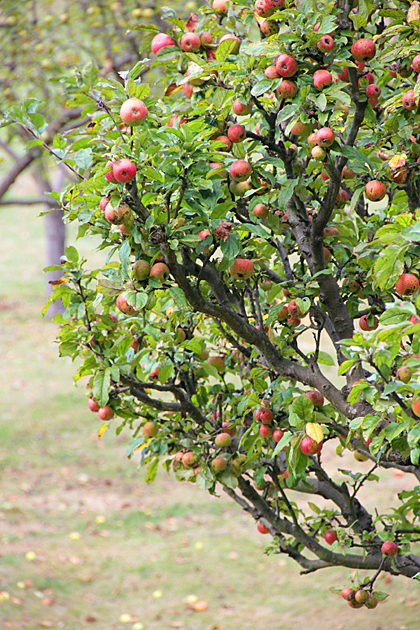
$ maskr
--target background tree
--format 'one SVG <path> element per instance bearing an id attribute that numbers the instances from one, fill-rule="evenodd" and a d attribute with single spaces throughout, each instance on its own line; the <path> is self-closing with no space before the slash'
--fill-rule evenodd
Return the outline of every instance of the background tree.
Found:
<path id="1" fill-rule="evenodd" d="M 2 46 L 2 63 L 0 69 L 0 114 L 23 99 L 35 99 L 41 102 L 35 111 L 27 112 L 35 118 L 40 112 L 48 122 L 40 133 L 45 145 L 50 145 L 58 133 L 71 140 L 72 130 L 89 123 L 89 109 L 74 102 L 64 109 L 60 81 L 72 75 L 75 64 L 83 64 L 93 58 L 101 76 L 112 76 L 119 81 L 123 80 L 120 74 L 142 59 L 140 31 L 130 31 L 142 17 L 160 23 L 160 16 L 153 1 L 146 5 L 130 0 L 124 3 L 105 1 L 90 3 L 84 1 L 51 3 L 40 0 L 18 2 L 7 0 L 0 9 L 0 29 Z M 47 195 L 53 190 L 61 190 L 73 175 L 64 168 L 52 168 L 53 162 L 43 150 L 39 140 L 34 140 L 32 126 L 15 125 L 0 137 L 0 148 L 7 157 L 7 169 L 0 181 L 0 205 L 45 204 L 47 209 L 56 208 L 45 216 L 46 244 L 46 265 L 58 264 L 65 248 L 65 228 L 62 211 L 55 200 Z M 31 197 L 22 194 L 19 179 L 29 169 L 39 194 Z M 57 280 L 57 272 L 50 271 L 47 280 Z M 140 71 L 144 74 L 150 70 L 146 64 Z M 14 194 L 5 196 L 15 183 Z M 60 147 L 56 147 L 56 153 L 61 157 Z M 195 3 L 190 1 L 189 8 L 195 8 Z M 52 287 L 47 284 L 49 294 Z M 49 312 L 54 312 L 54 304 Z"/>
<path id="2" fill-rule="evenodd" d="M 333 565 L 372 571 L 371 576 L 344 586 L 343 595 L 351 607 L 375 607 L 384 594 L 373 589 L 380 570 L 417 579 L 420 560 L 410 549 L 418 539 L 420 458 L 419 399 L 419 334 L 418 155 L 416 112 L 418 100 L 417 5 L 379 3 L 298 5 L 268 1 L 232 3 L 216 0 L 185 22 L 168 10 L 164 17 L 172 25 L 166 34 L 147 24 L 143 42 L 152 46 L 152 65 L 165 71 L 163 98 L 155 97 L 138 72 L 146 58 L 120 81 L 103 79 L 92 61 L 67 82 L 67 101 L 88 108 L 92 123 L 73 131 L 73 143 L 59 135 L 54 142 L 80 181 L 54 197 L 63 205 L 68 221 L 79 220 L 79 236 L 100 235 L 107 257 L 101 269 L 88 270 L 74 247 L 67 248 L 60 281 L 50 301 L 61 298 L 66 306 L 58 338 L 61 355 L 83 359 L 75 379 L 89 377 L 89 408 L 99 416 L 99 436 L 119 418 L 118 434 L 126 424 L 134 431 L 127 453 L 148 466 L 146 481 L 153 481 L 160 461 L 182 481 L 187 480 L 214 494 L 220 487 L 257 521 L 259 531 L 273 536 L 267 551 L 288 554 L 308 573 Z M 414 483 L 399 495 L 398 508 L 368 512 L 359 499 L 361 486 L 378 482 L 378 468 L 400 470 L 414 475 Z M 324 463 L 322 448 L 327 441 L 372 463 L 366 472 L 342 471 L 348 481 L 337 484 Z M 34 101 L 7 112 L 6 123 L 27 121 Z M 295 501 L 296 493 L 310 497 L 307 510 Z M 335 351 L 327 354 L 321 342 L 328 336 Z M 32 124 L 41 135 L 45 121 L 41 116 Z"/>

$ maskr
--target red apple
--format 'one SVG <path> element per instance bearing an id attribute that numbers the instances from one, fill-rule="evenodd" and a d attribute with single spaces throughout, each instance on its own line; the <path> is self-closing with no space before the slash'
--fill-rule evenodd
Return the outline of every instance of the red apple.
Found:
<path id="1" fill-rule="evenodd" d="M 412 67 L 415 73 L 420 73 L 420 55 L 418 52 L 414 58 L 412 62 Z"/>
<path id="2" fill-rule="evenodd" d="M 312 402 L 315 407 L 322 407 L 324 404 L 324 397 L 319 391 L 315 390 L 311 390 L 311 391 L 305 393 L 304 395 L 308 397 Z"/>
<path id="3" fill-rule="evenodd" d="M 371 326 L 368 322 L 368 315 L 364 315 L 360 318 L 359 322 L 359 326 L 362 331 L 370 331 L 375 330 L 379 327 L 379 322 L 378 317 L 374 316 L 373 324 Z"/>
<path id="4" fill-rule="evenodd" d="M 414 398 L 412 402 L 411 408 L 413 412 L 416 416 L 420 417 L 420 399 L 416 398 Z"/>
<path id="5" fill-rule="evenodd" d="M 223 135 L 219 135 L 215 137 L 214 136 L 214 141 L 220 142 L 224 144 L 227 148 L 222 147 L 218 149 L 221 151 L 227 151 L 231 149 L 232 145 L 232 143 L 228 136 Z"/>
<path id="6" fill-rule="evenodd" d="M 124 183 L 131 182 L 135 178 L 137 169 L 135 164 L 131 160 L 127 158 L 123 158 L 117 162 L 113 165 L 113 173 L 115 178 L 118 183 Z"/>
<path id="7" fill-rule="evenodd" d="M 238 280 L 247 280 L 253 275 L 254 271 L 254 265 L 252 261 L 247 259 L 241 259 L 237 258 L 229 270 L 232 277 Z"/>
<path id="8" fill-rule="evenodd" d="M 279 429 L 276 429 L 273 433 L 273 438 L 277 443 L 280 442 L 280 441 L 284 435 L 284 434 L 283 430 Z"/>
<path id="9" fill-rule="evenodd" d="M 158 433 L 158 427 L 151 421 L 147 421 L 143 427 L 143 433 L 146 438 L 148 438 L 155 437 Z"/>
<path id="10" fill-rule="evenodd" d="M 221 373 L 225 372 L 226 368 L 225 361 L 223 357 L 219 356 L 212 356 L 208 359 L 208 363 L 217 370 L 217 372 Z"/>
<path id="11" fill-rule="evenodd" d="M 397 544 L 393 541 L 386 541 L 381 545 L 381 550 L 383 554 L 389 557 L 395 556 L 398 552 L 398 548 Z"/>
<path id="12" fill-rule="evenodd" d="M 372 180 L 365 185 L 365 194 L 367 198 L 371 201 L 381 201 L 385 197 L 386 193 L 386 186 L 381 182 L 377 180 Z"/>
<path id="13" fill-rule="evenodd" d="M 330 72 L 326 70 L 317 70 L 313 76 L 313 84 L 316 89 L 320 91 L 327 87 L 329 87 L 332 83 L 332 76 Z"/>
<path id="14" fill-rule="evenodd" d="M 375 43 L 371 40 L 362 38 L 354 42 L 351 48 L 351 53 L 353 57 L 356 61 L 363 62 L 367 62 L 374 58 L 376 52 L 376 48 Z"/>
<path id="15" fill-rule="evenodd" d="M 266 425 L 270 424 L 273 418 L 273 415 L 272 410 L 263 406 L 255 410 L 254 415 L 256 421 Z"/>
<path id="16" fill-rule="evenodd" d="M 264 438 L 270 438 L 273 436 L 273 432 L 271 428 L 270 427 L 266 425 L 262 425 L 259 429 L 260 435 Z"/>
<path id="17" fill-rule="evenodd" d="M 190 32 L 185 34 L 181 37 L 180 44 L 183 51 L 188 52 L 194 52 L 198 51 L 201 45 L 201 41 L 199 35 L 193 32 Z"/>
<path id="18" fill-rule="evenodd" d="M 419 286 L 419 282 L 416 276 L 412 274 L 408 273 L 402 273 L 399 277 L 395 285 L 395 290 L 402 296 L 410 296 L 414 294 L 418 290 Z"/>
<path id="19" fill-rule="evenodd" d="M 264 74 L 268 80 L 273 80 L 279 77 L 279 75 L 277 71 L 276 66 L 272 65 L 270 66 L 269 66 L 264 70 Z"/>
<path id="20" fill-rule="evenodd" d="M 376 608 L 378 604 L 378 601 L 374 596 L 370 596 L 365 603 L 365 605 L 368 609 L 372 609 Z"/>
<path id="21" fill-rule="evenodd" d="M 126 296 L 126 292 L 125 291 L 118 295 L 116 302 L 116 305 L 119 310 L 123 313 L 132 316 L 136 314 L 137 310 L 132 306 L 128 304 Z"/>
<path id="22" fill-rule="evenodd" d="M 164 263 L 155 263 L 152 267 L 150 271 L 150 277 L 155 277 L 161 282 L 165 282 L 167 281 L 169 277 L 170 271 L 166 264 Z"/>
<path id="23" fill-rule="evenodd" d="M 105 177 L 109 183 L 117 183 L 113 170 L 114 162 L 110 161 L 108 161 L 106 166 L 110 169 L 105 173 Z"/>
<path id="24" fill-rule="evenodd" d="M 161 49 L 168 46 L 172 46 L 176 45 L 175 41 L 165 33 L 159 33 L 152 39 L 151 46 L 151 52 L 155 54 Z"/>
<path id="25" fill-rule="evenodd" d="M 89 409 L 93 412 L 98 412 L 100 408 L 97 402 L 92 399 L 94 398 L 89 398 L 88 403 L 88 405 Z"/>
<path id="26" fill-rule="evenodd" d="M 323 162 L 327 156 L 327 154 L 326 150 L 322 147 L 317 145 L 317 146 L 313 147 L 311 151 L 311 155 L 315 160 L 319 162 Z"/>
<path id="27" fill-rule="evenodd" d="M 268 528 L 260 521 L 258 521 L 257 524 L 257 528 L 260 534 L 266 534 L 270 533 L 269 528 Z"/>
<path id="28" fill-rule="evenodd" d="M 182 464 L 187 468 L 193 468 L 196 464 L 198 459 L 196 454 L 191 451 L 188 451 L 182 455 Z"/>
<path id="29" fill-rule="evenodd" d="M 188 82 L 187 82 L 183 84 L 183 91 L 186 98 L 191 99 L 192 96 L 194 92 L 194 89 L 192 85 Z"/>
<path id="30" fill-rule="evenodd" d="M 115 414 L 113 410 L 110 406 L 104 406 L 104 407 L 98 409 L 98 415 L 100 419 L 105 421 L 109 420 L 113 418 Z"/>
<path id="31" fill-rule="evenodd" d="M 352 599 L 354 599 L 355 591 L 350 587 L 344 587 L 341 592 L 341 596 L 346 600 L 348 601 Z"/>
<path id="32" fill-rule="evenodd" d="M 330 52 L 334 47 L 334 42 L 331 36 L 329 35 L 323 35 L 320 39 L 320 40 L 317 44 L 318 49 L 322 52 L 325 53 Z"/>
<path id="33" fill-rule="evenodd" d="M 302 313 L 299 307 L 296 303 L 296 300 L 292 300 L 288 305 L 288 309 L 289 313 L 292 317 L 299 318 L 302 314 Z"/>
<path id="34" fill-rule="evenodd" d="M 409 90 L 403 95 L 402 99 L 402 103 L 403 107 L 409 111 L 412 111 L 416 109 L 417 105 L 415 97 L 414 90 Z"/>
<path id="35" fill-rule="evenodd" d="M 337 73 L 337 77 L 342 81 L 344 82 L 348 82 L 349 80 L 349 76 L 348 67 L 343 67 L 342 69 L 342 73 Z"/>
<path id="36" fill-rule="evenodd" d="M 331 545 L 336 541 L 338 540 L 338 536 L 336 531 L 334 529 L 330 529 L 326 531 L 324 535 L 324 538 L 327 543 L 327 544 Z"/>
<path id="37" fill-rule="evenodd" d="M 236 435 L 236 426 L 231 424 L 228 422 L 223 422 L 222 424 L 223 432 L 227 434 L 231 437 L 235 437 Z"/>
<path id="38" fill-rule="evenodd" d="M 281 82 L 276 91 L 278 95 L 282 98 L 287 99 L 293 99 L 297 92 L 297 85 L 293 82 L 286 79 Z"/>
<path id="39" fill-rule="evenodd" d="M 240 124 L 234 124 L 229 128 L 228 132 L 228 136 L 229 140 L 233 143 L 241 143 L 246 137 L 246 130 L 244 126 Z"/>
<path id="40" fill-rule="evenodd" d="M 308 455 L 314 455 L 318 447 L 318 443 L 310 437 L 306 435 L 302 440 L 300 444 L 300 448 L 303 454 Z"/>
<path id="41" fill-rule="evenodd" d="M 148 110 L 143 101 L 137 98 L 133 97 L 125 101 L 122 105 L 120 111 L 120 116 L 122 120 L 126 125 L 131 126 L 136 126 L 140 124 L 146 120 L 148 114 Z"/>
<path id="42" fill-rule="evenodd" d="M 288 306 L 286 305 L 284 305 L 280 311 L 277 316 L 277 320 L 281 322 L 286 320 L 289 316 Z"/>
<path id="43" fill-rule="evenodd" d="M 219 447 L 226 447 L 230 446 L 232 440 L 230 435 L 228 433 L 224 432 L 216 436 L 215 441 L 216 446 Z"/>
<path id="44" fill-rule="evenodd" d="M 104 212 L 106 207 L 110 201 L 110 199 L 108 196 L 104 196 L 101 200 L 99 204 L 100 211 L 103 212 Z"/>
<path id="45" fill-rule="evenodd" d="M 298 327 L 301 323 L 301 319 L 292 317 L 287 320 L 287 324 L 292 328 Z"/>
<path id="46" fill-rule="evenodd" d="M 257 203 L 253 210 L 253 213 L 256 218 L 261 219 L 261 220 L 266 219 L 269 214 L 269 210 L 268 209 L 264 204 L 260 203 L 258 205 Z"/>
<path id="47" fill-rule="evenodd" d="M 252 104 L 251 102 L 245 103 L 243 103 L 239 98 L 234 101 L 232 108 L 234 114 L 238 116 L 245 116 L 251 113 L 252 109 Z"/>
<path id="48" fill-rule="evenodd" d="M 132 271 L 132 279 L 139 281 L 144 281 L 149 277 L 150 273 L 150 264 L 145 260 L 138 260 L 135 264 Z"/>
<path id="49" fill-rule="evenodd" d="M 276 59 L 275 63 L 277 71 L 279 75 L 285 78 L 289 78 L 296 74 L 298 67 L 297 61 L 291 56 L 284 53 L 281 53 Z"/>
<path id="50" fill-rule="evenodd" d="M 212 460 L 211 464 L 211 468 L 212 468 L 215 474 L 217 474 L 224 471 L 225 470 L 227 465 L 225 460 L 222 456 L 217 456 L 216 458 Z"/>
<path id="51" fill-rule="evenodd" d="M 335 139 L 335 135 L 332 129 L 328 127 L 323 127 L 316 132 L 316 141 L 319 146 L 324 148 L 332 145 Z"/>
<path id="52" fill-rule="evenodd" d="M 230 166 L 230 175 L 235 182 L 242 182 L 246 180 L 251 175 L 252 171 L 252 167 L 247 161 L 243 160 L 237 160 Z"/>

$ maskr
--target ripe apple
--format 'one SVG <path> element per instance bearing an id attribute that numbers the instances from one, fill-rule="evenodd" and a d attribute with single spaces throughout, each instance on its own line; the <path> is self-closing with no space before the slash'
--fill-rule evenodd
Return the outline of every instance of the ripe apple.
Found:
<path id="1" fill-rule="evenodd" d="M 204 46 L 209 46 L 212 44 L 213 40 L 211 33 L 207 31 L 203 31 L 203 32 L 201 35 L 201 44 Z"/>
<path id="2" fill-rule="evenodd" d="M 298 68 L 298 64 L 296 60 L 292 56 L 282 53 L 276 59 L 275 63 L 277 71 L 279 75 L 285 78 L 289 78 L 296 74 Z"/>
<path id="3" fill-rule="evenodd" d="M 158 433 L 158 427 L 151 421 L 148 422 L 147 421 L 143 427 L 143 433 L 146 438 L 150 438 L 155 437 Z"/>
<path id="4" fill-rule="evenodd" d="M 110 201 L 110 199 L 108 196 L 104 196 L 101 200 L 99 204 L 100 211 L 103 212 L 104 212 L 106 207 Z"/>
<path id="5" fill-rule="evenodd" d="M 332 83 L 332 76 L 330 72 L 326 70 L 316 70 L 313 76 L 313 84 L 316 89 L 320 91 L 327 87 L 329 87 Z"/>
<path id="6" fill-rule="evenodd" d="M 227 151 L 231 149 L 232 145 L 232 143 L 228 136 L 223 135 L 219 135 L 215 137 L 212 140 L 223 143 L 226 147 L 227 148 L 223 147 L 219 148 L 220 151 Z"/>
<path id="7" fill-rule="evenodd" d="M 193 32 L 190 32 L 185 34 L 181 37 L 180 44 L 183 51 L 188 52 L 194 52 L 198 51 L 201 45 L 201 41 L 199 35 Z"/>
<path id="8" fill-rule="evenodd" d="M 135 164 L 131 160 L 127 158 L 123 158 L 117 162 L 113 165 L 113 173 L 115 178 L 118 183 L 126 183 L 130 182 L 135 178 L 137 169 Z"/>
<path id="9" fill-rule="evenodd" d="M 342 69 L 342 73 L 337 73 L 337 77 L 342 81 L 344 82 L 348 82 L 349 80 L 349 74 L 348 67 L 343 67 Z"/>
<path id="10" fill-rule="evenodd" d="M 399 277 L 395 285 L 395 290 L 402 296 L 410 296 L 414 294 L 418 290 L 419 286 L 419 282 L 416 276 L 412 274 L 408 273 L 402 273 Z"/>
<path id="11" fill-rule="evenodd" d="M 277 315 L 277 320 L 281 322 L 286 320 L 289 316 L 288 306 L 286 305 L 284 305 Z"/>
<path id="12" fill-rule="evenodd" d="M 168 46 L 173 46 L 177 44 L 171 37 L 164 33 L 159 33 L 152 39 L 151 46 L 151 52 L 155 54 L 161 49 Z"/>
<path id="13" fill-rule="evenodd" d="M 172 128 L 179 120 L 178 127 L 179 127 L 187 122 L 187 119 L 183 116 L 181 116 L 177 114 L 174 114 L 168 121 L 165 125 L 166 126 Z"/>
<path id="14" fill-rule="evenodd" d="M 113 171 L 114 162 L 110 161 L 108 161 L 106 167 L 110 169 L 105 173 L 105 177 L 109 183 L 117 183 L 114 172 Z"/>
<path id="15" fill-rule="evenodd" d="M 227 5 L 226 0 L 213 0 L 212 7 L 215 12 L 222 14 L 227 12 Z"/>
<path id="16" fill-rule="evenodd" d="M 262 424 L 266 425 L 270 424 L 273 418 L 273 413 L 270 409 L 263 406 L 255 410 L 254 415 L 256 421 L 261 423 Z"/>
<path id="17" fill-rule="evenodd" d="M 136 126 L 140 124 L 146 120 L 148 114 L 148 110 L 143 101 L 137 98 L 133 97 L 125 101 L 122 105 L 120 111 L 120 116 L 125 125 L 132 126 Z"/>
<path id="18" fill-rule="evenodd" d="M 298 90 L 297 86 L 294 82 L 284 79 L 278 87 L 276 91 L 279 96 L 284 99 L 293 99 L 296 94 Z"/>
<path id="19" fill-rule="evenodd" d="M 289 326 L 292 328 L 298 327 L 301 323 L 301 320 L 297 318 L 292 317 L 287 320 L 288 327 Z"/>
<path id="20" fill-rule="evenodd" d="M 353 57 L 356 61 L 363 62 L 367 62 L 374 58 L 376 52 L 376 48 L 375 44 L 372 40 L 361 38 L 353 43 L 351 49 L 351 53 Z"/>
<path id="21" fill-rule="evenodd" d="M 107 220 L 114 225 L 118 225 L 125 222 L 129 221 L 131 217 L 131 209 L 126 203 L 121 203 L 117 210 L 109 202 L 105 209 L 104 215 Z"/>
<path id="22" fill-rule="evenodd" d="M 381 88 L 377 85 L 373 84 L 366 87 L 366 95 L 367 95 L 369 99 L 374 98 L 376 98 L 375 99 L 379 97 L 381 93 Z"/>
<path id="23" fill-rule="evenodd" d="M 356 177 L 356 173 L 347 167 L 347 165 L 345 165 L 342 170 L 342 178 L 347 179 L 353 179 Z"/>
<path id="24" fill-rule="evenodd" d="M 98 409 L 98 415 L 100 419 L 105 421 L 109 420 L 113 418 L 115 414 L 113 409 L 109 406 L 104 406 L 104 407 Z"/>
<path id="25" fill-rule="evenodd" d="M 381 550 L 383 554 L 389 557 L 395 556 L 398 552 L 398 548 L 397 544 L 393 541 L 386 541 L 381 545 Z"/>
<path id="26" fill-rule="evenodd" d="M 244 126 L 240 124 L 233 124 L 228 130 L 228 136 L 229 140 L 233 143 L 239 143 L 243 142 L 246 137 L 246 130 Z"/>
<path id="27" fill-rule="evenodd" d="M 256 218 L 261 219 L 261 220 L 266 219 L 269 214 L 269 210 L 268 209 L 264 204 L 260 203 L 258 205 L 257 203 L 253 210 L 253 213 Z"/>
<path id="28" fill-rule="evenodd" d="M 161 282 L 165 282 L 167 281 L 169 277 L 170 271 L 166 264 L 164 263 L 155 263 L 152 267 L 150 271 L 150 277 L 155 277 Z"/>
<path id="29" fill-rule="evenodd" d="M 266 425 L 262 425 L 259 429 L 260 435 L 264 438 L 270 438 L 273 436 L 273 432 L 271 428 L 270 427 Z"/>
<path id="30" fill-rule="evenodd" d="M 136 309 L 132 306 L 128 304 L 126 296 L 126 292 L 125 291 L 118 295 L 116 302 L 116 305 L 119 310 L 123 313 L 132 316 L 136 314 L 137 313 Z"/>
<path id="31" fill-rule="evenodd" d="M 334 42 L 331 36 L 329 35 L 323 35 L 320 39 L 320 40 L 317 44 L 318 49 L 322 52 L 325 53 L 330 52 L 334 47 Z"/>
<path id="32" fill-rule="evenodd" d="M 237 160 L 230 166 L 230 175 L 235 182 L 242 182 L 248 179 L 252 172 L 252 167 L 247 161 L 243 160 Z"/>
<path id="33" fill-rule="evenodd" d="M 335 140 L 335 136 L 334 132 L 331 128 L 327 127 L 323 127 L 316 132 L 316 141 L 319 146 L 325 148 L 331 146 Z"/>
<path id="34" fill-rule="evenodd" d="M 231 437 L 235 437 L 236 435 L 236 426 L 231 424 L 228 422 L 223 422 L 222 425 L 223 433 L 227 434 Z"/>
<path id="35" fill-rule="evenodd" d="M 336 541 L 338 540 L 338 536 L 336 530 L 332 529 L 328 529 L 324 534 L 324 538 L 327 543 L 327 544 L 331 545 Z"/>
<path id="36" fill-rule="evenodd" d="M 251 113 L 252 109 L 252 102 L 244 103 L 240 100 L 242 99 L 237 98 L 234 102 L 232 108 L 234 114 L 238 116 L 245 116 Z"/>
<path id="37" fill-rule="evenodd" d="M 266 534 L 270 533 L 270 530 L 260 521 L 258 521 L 257 524 L 257 528 L 260 534 Z"/>
<path id="38" fill-rule="evenodd" d="M 88 405 L 89 409 L 93 412 L 98 412 L 100 408 L 97 402 L 92 399 L 94 398 L 89 398 L 88 403 Z"/>
<path id="39" fill-rule="evenodd" d="M 216 446 L 219 447 L 226 447 L 230 446 L 232 440 L 230 435 L 226 432 L 223 432 L 216 436 L 215 441 Z"/>
<path id="40" fill-rule="evenodd" d="M 317 442 L 310 437 L 306 435 L 302 440 L 300 444 L 300 448 L 303 454 L 307 455 L 311 455 L 315 453 L 317 449 L 318 446 Z"/>
<path id="41" fill-rule="evenodd" d="M 138 260 L 133 267 L 132 272 L 132 279 L 139 281 L 144 281 L 149 277 L 150 273 L 150 264 L 145 260 Z"/>
<path id="42" fill-rule="evenodd" d="M 369 598 L 369 594 L 366 590 L 360 589 L 356 591 L 355 596 L 355 600 L 356 602 L 364 604 Z"/>
<path id="43" fill-rule="evenodd" d="M 224 458 L 220 456 L 217 456 L 217 457 L 213 459 L 211 463 L 211 467 L 215 474 L 222 472 L 226 469 L 227 464 Z"/>
<path id="44" fill-rule="evenodd" d="M 420 399 L 418 398 L 414 398 L 412 402 L 411 408 L 413 412 L 416 416 L 420 417 Z"/>
<path id="45" fill-rule="evenodd" d="M 289 313 L 292 317 L 299 318 L 302 314 L 302 313 L 299 307 L 296 303 L 296 300 L 292 300 L 288 305 L 288 309 Z"/>
<path id="46" fill-rule="evenodd" d="M 307 123 L 303 123 L 302 121 L 298 120 L 293 126 L 290 131 L 290 133 L 299 137 L 303 139 L 307 137 L 312 131 L 313 127 L 311 124 Z"/>
<path id="47" fill-rule="evenodd" d="M 348 605 L 352 608 L 357 609 L 359 609 L 363 607 L 363 604 L 358 602 L 354 599 L 348 601 Z"/>
<path id="48" fill-rule="evenodd" d="M 269 66 L 264 70 L 264 74 L 268 80 L 273 80 L 279 77 L 279 75 L 277 71 L 276 66 L 272 65 L 270 66 Z"/>
<path id="49" fill-rule="evenodd" d="M 359 322 L 359 326 L 362 331 L 370 331 L 375 330 L 379 327 L 379 322 L 378 317 L 374 316 L 373 324 L 371 326 L 368 322 L 368 315 L 364 315 L 360 318 Z"/>
<path id="50" fill-rule="evenodd" d="M 348 601 L 352 599 L 354 599 L 355 591 L 350 587 L 344 587 L 341 592 L 341 596 L 346 600 Z"/>
<path id="51" fill-rule="evenodd" d="M 372 180 L 365 185 L 365 194 L 367 198 L 371 201 L 381 201 L 385 197 L 386 193 L 386 186 L 381 182 L 377 180 Z"/>
<path id="52" fill-rule="evenodd" d="M 420 73 L 420 55 L 418 52 L 414 58 L 411 65 L 415 73 Z"/>
<path id="53" fill-rule="evenodd" d="M 254 263 L 250 260 L 237 258 L 229 270 L 232 277 L 238 280 L 247 280 L 253 275 L 254 271 Z"/>
<path id="54" fill-rule="evenodd" d="M 225 372 L 226 368 L 225 361 L 223 357 L 219 356 L 212 356 L 208 359 L 208 363 L 217 370 L 217 372 L 221 373 Z"/>
<path id="55" fill-rule="evenodd" d="M 202 231 L 198 232 L 198 235 L 203 242 L 210 234 L 209 230 L 200 230 Z M 208 245 L 203 249 L 202 253 L 205 254 L 209 253 L 209 247 Z"/>
<path id="56" fill-rule="evenodd" d="M 315 407 L 322 407 L 324 404 L 324 397 L 321 393 L 316 390 L 312 390 L 304 393 L 306 394 L 303 394 L 308 397 L 312 402 Z"/>
<path id="57" fill-rule="evenodd" d="M 280 441 L 284 435 L 284 431 L 280 429 L 276 429 L 273 433 L 273 438 L 277 443 L 280 442 Z"/>
<path id="58" fill-rule="evenodd" d="M 330 227 L 324 228 L 324 237 L 332 237 L 340 235 L 340 232 L 338 228 L 332 226 Z"/>
<path id="59" fill-rule="evenodd" d="M 413 111 L 417 106 L 414 90 L 409 90 L 403 95 L 402 99 L 402 103 L 403 107 L 409 111 Z"/>
<path id="60" fill-rule="evenodd" d="M 186 98 L 191 99 L 192 96 L 194 92 L 194 89 L 192 85 L 188 82 L 183 84 L 183 91 Z"/>

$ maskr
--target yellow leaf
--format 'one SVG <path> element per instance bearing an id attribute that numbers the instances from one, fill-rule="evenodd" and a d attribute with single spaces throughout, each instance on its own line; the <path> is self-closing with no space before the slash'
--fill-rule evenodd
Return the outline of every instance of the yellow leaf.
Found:
<path id="1" fill-rule="evenodd" d="M 101 439 L 103 435 L 107 428 L 107 424 L 105 423 L 103 424 L 102 424 L 98 432 L 98 438 Z"/>
<path id="2" fill-rule="evenodd" d="M 397 154 L 393 156 L 391 160 L 390 159 L 388 163 L 391 169 L 393 170 L 401 168 L 405 165 L 407 159 L 407 155 L 404 153 L 400 154 Z"/>
<path id="3" fill-rule="evenodd" d="M 321 425 L 317 423 L 307 423 L 306 426 L 306 434 L 310 437 L 316 442 L 318 443 L 322 442 L 324 436 L 323 435 L 323 431 Z"/>
<path id="4" fill-rule="evenodd" d="M 71 532 L 69 535 L 70 539 L 75 540 L 80 540 L 81 538 L 81 534 L 78 532 Z"/>
<path id="5" fill-rule="evenodd" d="M 418 2 L 414 1 L 408 10 L 407 15 L 407 23 L 409 24 L 416 23 L 416 22 L 420 24 L 420 6 Z"/>
<path id="6" fill-rule="evenodd" d="M 129 623 L 133 621 L 133 617 L 129 614 L 125 613 L 126 614 L 122 614 L 119 618 L 119 621 L 122 623 Z"/>

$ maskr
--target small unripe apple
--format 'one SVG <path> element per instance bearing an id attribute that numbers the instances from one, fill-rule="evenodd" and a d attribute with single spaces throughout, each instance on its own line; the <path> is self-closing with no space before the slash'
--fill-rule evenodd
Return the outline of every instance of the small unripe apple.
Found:
<path id="1" fill-rule="evenodd" d="M 348 601 L 348 605 L 352 608 L 357 609 L 359 609 L 363 607 L 363 604 L 358 602 L 354 599 Z"/>
<path id="2" fill-rule="evenodd" d="M 104 407 L 98 409 L 98 415 L 100 419 L 105 421 L 109 420 L 113 418 L 115 414 L 113 410 L 110 406 L 104 406 Z"/>
<path id="3" fill-rule="evenodd" d="M 369 458 L 365 455 L 364 454 L 359 452 L 360 451 L 354 451 L 353 455 L 356 460 L 357 461 L 362 462 L 366 462 Z"/>
<path id="4" fill-rule="evenodd" d="M 143 101 L 137 98 L 133 97 L 125 101 L 122 105 L 120 111 L 120 116 L 122 120 L 126 125 L 131 126 L 136 126 L 140 124 L 146 120 L 148 114 L 148 110 Z"/>
<path id="5" fill-rule="evenodd" d="M 378 604 L 378 601 L 374 596 L 370 596 L 365 603 L 365 605 L 368 609 L 372 609 L 376 608 Z"/>
<path id="6" fill-rule="evenodd" d="M 397 544 L 393 541 L 386 541 L 381 545 L 381 550 L 383 554 L 389 557 L 395 556 L 398 552 L 398 548 Z"/>
<path id="7" fill-rule="evenodd" d="M 135 264 L 132 270 L 132 279 L 139 281 L 144 281 L 149 277 L 151 268 L 149 263 L 145 260 L 138 260 Z"/>
<path id="8" fill-rule="evenodd" d="M 355 593 L 355 600 L 356 602 L 364 604 L 369 598 L 369 594 L 366 590 L 360 589 Z"/>
<path id="9" fill-rule="evenodd" d="M 150 438 L 155 437 L 158 433 L 158 427 L 151 421 L 147 421 L 143 427 L 143 433 L 146 438 Z"/>
<path id="10" fill-rule="evenodd" d="M 201 44 L 204 46 L 209 46 L 212 44 L 213 40 L 211 33 L 207 31 L 204 31 L 201 35 Z"/>
<path id="11" fill-rule="evenodd" d="M 201 41 L 199 35 L 193 32 L 188 32 L 190 33 L 185 34 L 181 37 L 180 44 L 183 51 L 188 52 L 194 52 L 198 51 L 201 45 Z"/>
<path id="12" fill-rule="evenodd" d="M 324 161 L 327 155 L 327 154 L 324 148 L 320 146 L 315 146 L 311 151 L 311 155 L 315 160 L 320 162 Z"/>
<path id="13" fill-rule="evenodd" d="M 327 544 L 331 545 L 336 541 L 338 540 L 338 536 L 336 530 L 332 529 L 330 529 L 326 531 L 324 535 L 324 538 L 327 543 Z"/>
<path id="14" fill-rule="evenodd" d="M 225 372 L 226 368 L 226 366 L 224 358 L 220 356 L 212 356 L 208 359 L 208 363 L 217 370 L 217 372 L 221 373 Z"/>
<path id="15" fill-rule="evenodd" d="M 187 468 L 193 468 L 196 464 L 198 460 L 197 455 L 191 451 L 187 451 L 189 452 L 184 453 L 182 457 L 182 464 Z"/>

